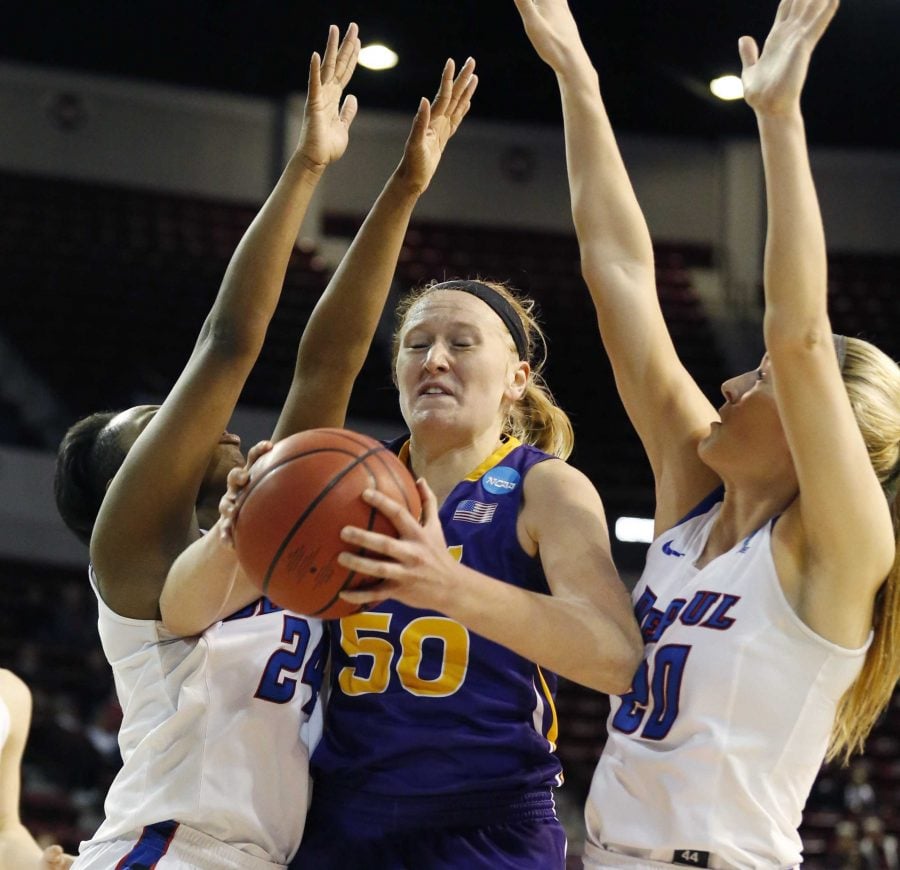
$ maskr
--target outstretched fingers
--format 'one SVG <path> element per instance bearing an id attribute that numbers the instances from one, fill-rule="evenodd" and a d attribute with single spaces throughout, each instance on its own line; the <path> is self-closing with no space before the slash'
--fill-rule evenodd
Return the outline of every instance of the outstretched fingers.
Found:
<path id="1" fill-rule="evenodd" d="M 794 4 L 794 0 L 781 0 L 777 9 L 774 21 L 776 24 L 785 20 L 789 17 L 792 8 Z"/>
<path id="2" fill-rule="evenodd" d="M 310 60 L 307 91 L 307 100 L 313 103 L 317 103 L 320 97 L 321 91 L 321 81 L 322 77 L 321 72 L 322 64 L 322 60 L 318 52 L 313 52 Z"/>
<path id="3" fill-rule="evenodd" d="M 342 104 L 339 117 L 342 124 L 349 128 L 357 114 L 358 108 L 357 98 L 353 95 L 347 95 Z"/>
<path id="4" fill-rule="evenodd" d="M 350 81 L 357 64 L 361 45 L 358 34 L 358 26 L 351 22 L 343 39 L 338 43 L 340 32 L 336 25 L 330 25 L 324 55 L 314 51 L 310 63 L 308 90 L 308 98 L 315 99 L 321 91 L 322 86 L 334 81 L 342 88 Z"/>
<path id="5" fill-rule="evenodd" d="M 777 12 L 773 27 L 780 25 L 796 25 L 808 37 L 812 39 L 814 44 L 821 37 L 839 7 L 839 0 L 782 0 Z"/>
<path id="6" fill-rule="evenodd" d="M 452 82 L 449 101 L 445 109 L 446 114 L 451 115 L 470 99 L 478 80 L 474 73 L 476 61 L 470 56 L 460 69 L 458 74 Z"/>
<path id="7" fill-rule="evenodd" d="M 738 50 L 743 69 L 745 70 L 753 66 L 757 63 L 759 56 L 758 44 L 754 38 L 750 36 L 741 36 L 738 42 Z"/>
<path id="8" fill-rule="evenodd" d="M 358 27 L 355 22 L 351 22 L 341 43 L 334 65 L 333 74 L 342 86 L 346 85 L 352 76 L 358 61 L 361 44 L 358 34 Z"/>
<path id="9" fill-rule="evenodd" d="M 479 79 L 477 75 L 472 74 L 467 80 L 464 88 L 454 97 L 448 110 L 447 115 L 451 123 L 453 130 L 457 128 L 470 109 L 472 98 L 477 87 Z"/>
<path id="10" fill-rule="evenodd" d="M 455 63 L 452 58 L 448 58 L 442 70 L 441 81 L 436 95 L 432 102 L 432 111 L 434 115 L 439 115 L 444 113 L 451 100 L 454 80 L 455 68 Z"/>
<path id="11" fill-rule="evenodd" d="M 410 142 L 419 143 L 425 139 L 431 120 L 432 115 L 431 104 L 426 97 L 422 97 L 419 104 L 411 129 L 409 138 Z"/>
<path id="12" fill-rule="evenodd" d="M 325 51 L 322 60 L 321 72 L 322 82 L 330 81 L 334 75 L 338 52 L 339 44 L 339 28 L 332 23 L 329 27 Z"/>
<path id="13" fill-rule="evenodd" d="M 821 38 L 838 9 L 840 0 L 814 0 L 805 11 L 805 21 L 812 37 L 816 42 Z"/>
<path id="14" fill-rule="evenodd" d="M 513 0 L 527 31 L 530 25 L 535 25 L 543 21 L 542 15 L 534 0 Z"/>

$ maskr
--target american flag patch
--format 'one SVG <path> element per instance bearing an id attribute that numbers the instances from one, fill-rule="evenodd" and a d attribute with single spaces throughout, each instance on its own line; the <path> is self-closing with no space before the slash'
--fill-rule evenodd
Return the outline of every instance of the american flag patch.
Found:
<path id="1" fill-rule="evenodd" d="M 464 500 L 459 502 L 451 519 L 464 522 L 477 523 L 490 523 L 497 507 L 497 503 L 484 503 L 474 500 Z"/>

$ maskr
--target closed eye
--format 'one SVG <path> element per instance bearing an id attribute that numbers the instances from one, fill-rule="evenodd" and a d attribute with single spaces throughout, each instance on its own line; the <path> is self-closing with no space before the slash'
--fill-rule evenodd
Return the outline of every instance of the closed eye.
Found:
<path id="1" fill-rule="evenodd" d="M 427 349 L 431 343 L 429 337 L 425 336 L 421 334 L 407 336 L 407 337 L 403 345 L 406 349 L 417 350 Z"/>

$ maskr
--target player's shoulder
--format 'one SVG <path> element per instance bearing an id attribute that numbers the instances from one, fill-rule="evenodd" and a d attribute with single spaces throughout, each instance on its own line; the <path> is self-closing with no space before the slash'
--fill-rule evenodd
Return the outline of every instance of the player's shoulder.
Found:
<path id="1" fill-rule="evenodd" d="M 17 692 L 28 693 L 27 687 L 24 681 L 13 672 L 4 668 L 0 668 L 0 689 Z"/>
<path id="2" fill-rule="evenodd" d="M 31 704 L 31 693 L 25 682 L 10 670 L 0 668 L 0 697 L 6 704 L 14 718 L 16 712 L 29 709 Z"/>
<path id="3" fill-rule="evenodd" d="M 586 488 L 596 491 L 589 478 L 581 471 L 560 458 L 540 451 L 542 458 L 529 467 L 526 479 L 526 486 L 530 489 L 538 488 L 565 492 L 574 487 L 577 491 Z"/>
<path id="4" fill-rule="evenodd" d="M 554 457 L 532 467 L 524 480 L 524 507 L 523 518 L 536 529 L 548 524 L 555 526 L 573 517 L 588 514 L 603 515 L 603 503 L 595 486 L 584 473 L 560 459 Z"/>

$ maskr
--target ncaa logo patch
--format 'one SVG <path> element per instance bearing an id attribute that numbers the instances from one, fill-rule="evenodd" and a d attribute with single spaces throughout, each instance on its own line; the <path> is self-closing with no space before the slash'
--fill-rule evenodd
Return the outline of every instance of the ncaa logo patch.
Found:
<path id="1" fill-rule="evenodd" d="M 498 466 L 491 469 L 484 474 L 481 480 L 482 485 L 484 489 L 493 494 L 500 495 L 509 493 L 516 489 L 521 479 L 520 473 L 513 468 L 505 466 Z"/>

